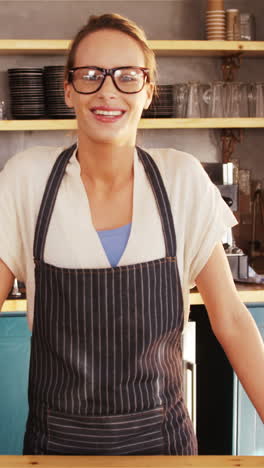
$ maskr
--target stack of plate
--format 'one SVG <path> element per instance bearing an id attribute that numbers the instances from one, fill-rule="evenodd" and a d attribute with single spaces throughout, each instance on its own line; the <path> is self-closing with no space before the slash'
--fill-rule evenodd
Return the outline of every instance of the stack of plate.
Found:
<path id="1" fill-rule="evenodd" d="M 8 69 L 8 77 L 11 102 L 11 113 L 13 118 L 18 119 L 34 119 L 43 118 L 45 115 L 44 89 L 43 84 L 43 68 L 22 67 L 24 68 L 16 68 Z"/>
<path id="2" fill-rule="evenodd" d="M 64 98 L 64 90 L 63 86 L 64 76 L 64 66 L 45 66 L 44 69 L 44 83 L 45 97 L 46 113 L 48 117 L 55 118 L 74 118 L 75 116 L 74 110 L 69 108 L 65 103 Z"/>
<path id="3" fill-rule="evenodd" d="M 158 97 L 154 97 L 150 106 L 148 109 L 143 111 L 142 118 L 168 118 L 173 116 L 173 85 L 157 85 Z"/>

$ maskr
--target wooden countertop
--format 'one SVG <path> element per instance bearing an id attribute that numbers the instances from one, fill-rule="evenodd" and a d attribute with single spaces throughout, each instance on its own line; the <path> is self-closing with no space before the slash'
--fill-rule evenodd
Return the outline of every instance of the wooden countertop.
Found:
<path id="1" fill-rule="evenodd" d="M 61 467 L 66 468 L 149 468 L 190 468 L 194 467 L 201 468 L 223 468 L 234 467 L 257 468 L 264 467 L 264 457 L 260 456 L 253 457 L 245 456 L 153 456 L 53 456 L 49 455 L 35 456 L 28 456 L 2 455 L 0 458 L 0 468 L 28 468 L 34 466 L 41 468 L 57 468 Z"/>
<path id="2" fill-rule="evenodd" d="M 240 283 L 236 283 L 236 287 L 242 302 L 247 303 L 264 303 L 264 284 L 254 284 Z M 190 293 L 190 305 L 198 305 L 203 304 L 202 298 L 197 289 L 193 289 Z"/>
<path id="3" fill-rule="evenodd" d="M 241 299 L 244 303 L 264 303 L 264 285 L 240 283 L 235 283 Z M 4 302 L 1 312 L 26 312 L 27 308 L 27 301 L 24 299 L 9 299 Z M 203 304 L 202 298 L 197 289 L 193 289 L 190 293 L 190 305 L 199 305 Z"/>

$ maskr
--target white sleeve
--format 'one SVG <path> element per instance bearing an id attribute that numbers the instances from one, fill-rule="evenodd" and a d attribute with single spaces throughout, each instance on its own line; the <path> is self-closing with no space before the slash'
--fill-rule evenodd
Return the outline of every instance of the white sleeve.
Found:
<path id="1" fill-rule="evenodd" d="M 22 213 L 18 213 L 23 202 L 21 199 L 21 182 L 18 168 L 16 166 L 15 162 L 12 157 L 6 164 L 4 168 L 0 173 L 0 257 L 18 279 L 24 281 L 25 274 L 21 232 L 21 223 Z"/>
<path id="2" fill-rule="evenodd" d="M 237 224 L 237 220 L 230 209 L 224 201 L 218 188 L 212 182 L 200 163 L 197 161 L 196 167 L 193 172 L 192 179 L 192 208 L 190 212 L 190 216 L 187 231 L 187 235 L 188 245 L 186 245 L 186 254 L 188 259 L 189 283 L 190 288 L 195 285 L 195 280 L 198 275 L 207 262 L 216 244 L 221 241 L 228 228 L 232 227 Z"/>

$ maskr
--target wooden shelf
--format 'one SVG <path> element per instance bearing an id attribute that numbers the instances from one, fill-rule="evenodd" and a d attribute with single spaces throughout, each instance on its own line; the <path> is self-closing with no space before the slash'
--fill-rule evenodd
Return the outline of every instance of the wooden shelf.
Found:
<path id="1" fill-rule="evenodd" d="M 213 41 L 201 40 L 187 41 L 165 40 L 154 40 L 149 42 L 149 44 L 156 54 L 160 56 L 226 56 L 242 54 L 246 56 L 258 56 L 264 55 L 264 42 L 256 41 Z"/>
<path id="2" fill-rule="evenodd" d="M 27 131 L 60 130 L 73 130 L 77 129 L 77 123 L 75 119 L 38 119 L 34 120 L 4 120 L 0 121 L 0 131 Z"/>
<path id="3" fill-rule="evenodd" d="M 149 45 L 158 56 L 220 56 L 224 56 L 242 54 L 246 56 L 264 56 L 264 41 L 218 41 L 196 40 L 149 40 Z M 44 40 L 22 39 L 0 39 L 0 55 L 15 55 L 19 54 L 30 55 L 57 55 L 66 54 L 71 41 L 69 40 Z"/>
<path id="4" fill-rule="evenodd" d="M 190 41 L 168 40 L 150 40 L 149 45 L 158 56 L 224 56 L 242 54 L 246 56 L 264 56 L 264 41 L 212 41 L 196 40 Z M 142 129 L 162 129 L 207 128 L 260 128 L 264 127 L 264 119 L 260 118 L 202 119 L 187 119 L 166 118 L 162 119 L 141 119 L 139 126 Z M 69 40 L 0 39 L 0 55 L 15 55 L 19 54 L 32 55 L 57 55 L 66 54 L 70 44 Z M 75 119 L 45 119 L 41 120 L 20 120 L 0 121 L 0 131 L 69 130 L 76 130 L 77 124 Z"/>
<path id="5" fill-rule="evenodd" d="M 187 119 L 167 118 L 145 119 L 140 120 L 139 127 L 141 129 L 184 129 L 233 128 L 264 128 L 264 118 L 214 118 Z M 42 120 L 0 120 L 0 131 L 33 131 L 66 130 L 77 130 L 77 123 L 75 119 L 44 119 Z"/>
<path id="6" fill-rule="evenodd" d="M 27 39 L 23 40 L 17 39 L 2 39 L 0 42 L 0 55 L 15 55 L 19 54 L 28 55 L 57 55 L 66 54 L 69 46 L 70 42 L 69 40 L 35 40 Z"/>

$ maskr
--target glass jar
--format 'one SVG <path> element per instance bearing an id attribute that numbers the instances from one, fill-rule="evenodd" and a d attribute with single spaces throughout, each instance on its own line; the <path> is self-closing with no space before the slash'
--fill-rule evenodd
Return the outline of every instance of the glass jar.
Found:
<path id="1" fill-rule="evenodd" d="M 254 15 L 250 13 L 240 13 L 240 37 L 242 41 L 244 41 L 248 40 L 248 41 L 252 40 L 252 41 L 256 40 L 256 24 Z"/>
<path id="2" fill-rule="evenodd" d="M 5 101 L 1 101 L 0 99 L 0 120 L 4 120 L 7 119 L 6 110 Z"/>

